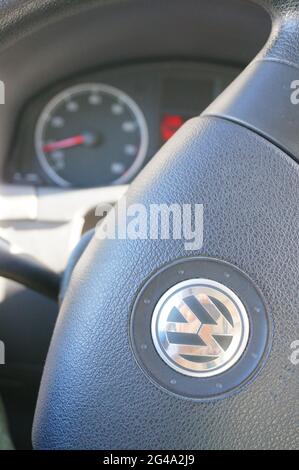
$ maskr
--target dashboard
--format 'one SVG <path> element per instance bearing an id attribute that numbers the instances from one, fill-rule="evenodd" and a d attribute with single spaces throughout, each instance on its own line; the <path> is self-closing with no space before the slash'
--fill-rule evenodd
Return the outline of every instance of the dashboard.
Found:
<path id="1" fill-rule="evenodd" d="M 155 154 L 162 145 L 189 119 L 200 114 L 217 95 L 239 74 L 240 70 L 235 67 L 192 61 L 157 61 L 159 62 L 138 63 L 95 70 L 56 83 L 32 98 L 26 103 L 20 116 L 11 155 L 5 166 L 5 182 L 22 185 L 84 188 L 103 187 L 129 183 Z"/>

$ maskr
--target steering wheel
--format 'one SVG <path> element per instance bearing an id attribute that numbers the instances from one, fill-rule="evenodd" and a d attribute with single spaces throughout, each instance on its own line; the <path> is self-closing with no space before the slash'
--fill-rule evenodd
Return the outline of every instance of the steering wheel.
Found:
<path id="1" fill-rule="evenodd" d="M 94 237 L 75 269 L 61 308 L 44 371 L 34 422 L 33 441 L 35 449 L 199 449 L 298 448 L 298 370 L 290 359 L 292 343 L 299 339 L 299 247 L 298 238 L 299 216 L 299 142 L 298 135 L 299 115 L 296 94 L 299 76 L 299 1 L 267 0 L 258 2 L 272 15 L 273 29 L 266 46 L 246 69 L 200 117 L 188 121 L 154 158 L 131 185 L 126 196 L 126 205 L 141 204 L 149 211 L 152 204 L 203 204 L 203 245 L 194 251 L 186 251 L 182 239 L 101 239 Z M 43 16 L 41 12 L 78 7 L 80 2 L 57 1 L 30 2 L 30 9 L 19 9 L 19 14 L 34 22 Z"/>

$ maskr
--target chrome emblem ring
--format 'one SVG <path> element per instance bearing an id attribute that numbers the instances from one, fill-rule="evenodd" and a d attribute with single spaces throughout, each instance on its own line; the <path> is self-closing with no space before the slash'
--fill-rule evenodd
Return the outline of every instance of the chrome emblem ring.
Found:
<path id="1" fill-rule="evenodd" d="M 215 281 L 207 279 L 190 279 L 179 283 L 167 290 L 157 303 L 153 313 L 151 325 L 151 332 L 154 345 L 159 355 L 166 364 L 179 373 L 193 377 L 211 377 L 222 373 L 233 367 L 240 359 L 246 348 L 249 339 L 250 329 L 249 317 L 243 304 L 237 295 L 227 287 Z"/>

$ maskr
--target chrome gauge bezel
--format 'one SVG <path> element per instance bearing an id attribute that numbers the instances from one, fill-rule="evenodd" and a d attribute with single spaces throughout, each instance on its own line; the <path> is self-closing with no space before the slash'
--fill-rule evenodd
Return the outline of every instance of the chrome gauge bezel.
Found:
<path id="1" fill-rule="evenodd" d="M 146 119 L 139 105 L 126 93 L 116 87 L 100 83 L 93 83 L 91 82 L 72 86 L 55 95 L 47 104 L 42 111 L 37 121 L 34 138 L 35 148 L 38 160 L 43 170 L 52 182 L 61 187 L 70 187 L 74 185 L 63 178 L 52 168 L 47 159 L 43 150 L 44 131 L 49 119 L 53 112 L 63 101 L 67 101 L 71 97 L 79 93 L 83 93 L 89 91 L 96 91 L 101 93 L 115 96 L 115 98 L 124 103 L 133 112 L 140 131 L 140 147 L 137 155 L 131 167 L 121 176 L 112 181 L 109 185 L 119 185 L 127 183 L 133 178 L 140 169 L 145 161 L 149 145 L 149 133 Z"/>

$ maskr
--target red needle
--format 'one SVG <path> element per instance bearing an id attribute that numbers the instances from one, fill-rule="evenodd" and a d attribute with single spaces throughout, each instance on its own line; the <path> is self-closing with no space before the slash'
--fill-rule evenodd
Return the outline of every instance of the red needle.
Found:
<path id="1" fill-rule="evenodd" d="M 83 135 L 78 135 L 73 137 L 72 137 L 58 141 L 48 144 L 43 147 L 43 152 L 48 153 L 56 150 L 63 149 L 71 148 L 72 147 L 82 145 L 86 142 L 86 137 Z"/>

